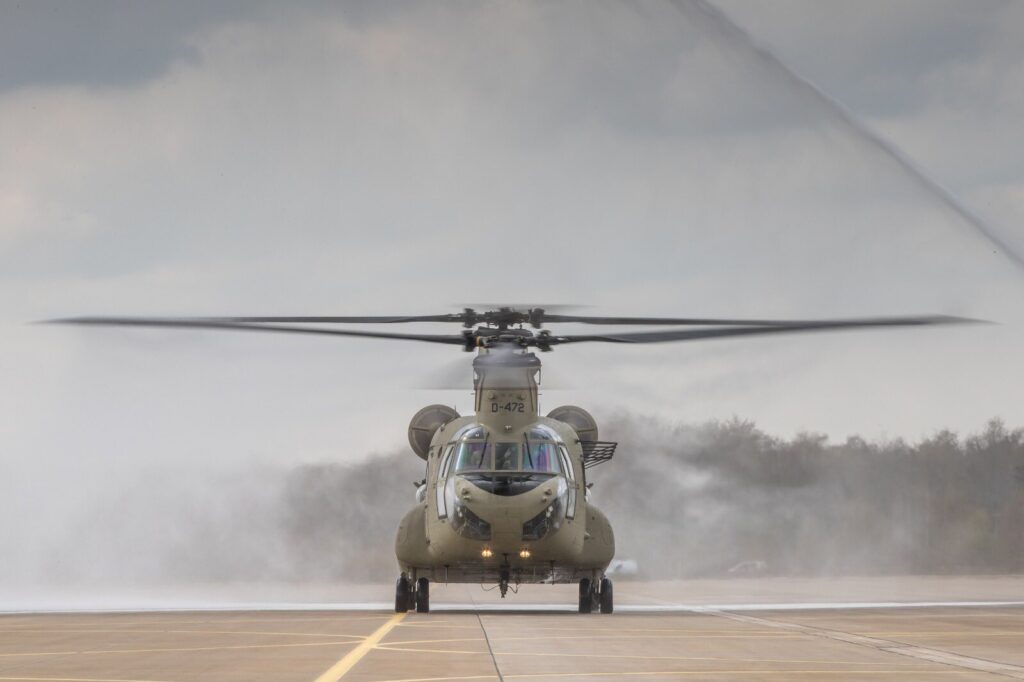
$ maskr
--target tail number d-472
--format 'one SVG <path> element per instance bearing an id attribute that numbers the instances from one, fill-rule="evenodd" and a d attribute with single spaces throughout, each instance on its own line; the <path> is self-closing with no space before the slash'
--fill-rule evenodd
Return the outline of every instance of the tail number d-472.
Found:
<path id="1" fill-rule="evenodd" d="M 491 402 L 491 413 L 525 413 L 525 402 L 520 402 L 510 401 L 505 403 L 495 402 Z"/>

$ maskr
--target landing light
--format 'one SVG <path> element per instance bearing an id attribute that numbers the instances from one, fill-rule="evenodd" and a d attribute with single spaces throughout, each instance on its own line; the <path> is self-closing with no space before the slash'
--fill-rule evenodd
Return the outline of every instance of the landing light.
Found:
<path id="1" fill-rule="evenodd" d="M 526 559 L 530 557 L 532 555 L 531 554 L 529 550 L 524 548 L 519 553 L 520 558 Z"/>
<path id="2" fill-rule="evenodd" d="M 484 558 L 489 558 L 493 556 L 493 552 L 490 548 L 484 547 L 481 552 L 481 556 Z"/>

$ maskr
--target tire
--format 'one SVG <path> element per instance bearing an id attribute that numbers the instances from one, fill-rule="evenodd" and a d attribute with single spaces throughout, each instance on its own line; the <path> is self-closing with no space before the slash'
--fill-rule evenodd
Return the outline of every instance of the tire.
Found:
<path id="1" fill-rule="evenodd" d="M 424 577 L 419 579 L 417 582 L 416 599 L 416 611 L 419 613 L 428 613 L 430 609 L 429 604 L 429 583 L 428 579 Z"/>
<path id="2" fill-rule="evenodd" d="M 396 584 L 395 613 L 404 613 L 408 611 L 410 607 L 411 590 L 409 582 L 404 575 L 397 580 Z"/>
<path id="3" fill-rule="evenodd" d="M 609 614 L 613 613 L 613 589 L 612 580 L 605 578 L 601 580 L 600 599 L 600 612 L 603 614 Z"/>
<path id="4" fill-rule="evenodd" d="M 593 600 L 591 583 L 590 579 L 584 578 L 579 581 L 579 613 L 591 613 L 593 609 Z"/>

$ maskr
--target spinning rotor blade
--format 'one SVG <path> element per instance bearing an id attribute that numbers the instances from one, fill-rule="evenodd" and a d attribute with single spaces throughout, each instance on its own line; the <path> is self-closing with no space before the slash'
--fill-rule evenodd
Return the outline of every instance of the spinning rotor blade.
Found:
<path id="1" fill-rule="evenodd" d="M 614 343 L 652 343 L 734 337 L 797 332 L 822 331 L 836 329 L 888 327 L 924 326 L 946 324 L 978 323 L 982 321 L 949 316 L 928 316 L 926 317 L 893 317 L 846 319 L 776 323 L 760 326 L 741 326 L 719 329 L 677 330 L 629 333 L 617 334 L 573 335 L 552 335 L 549 340 L 550 345 L 590 341 Z"/>
<path id="2" fill-rule="evenodd" d="M 544 322 L 578 323 L 600 325 L 673 325 L 682 326 L 686 325 L 697 326 L 773 326 L 803 324 L 813 324 L 815 320 L 794 320 L 740 319 L 704 318 L 627 317 L 609 316 L 549 315 L 545 313 L 542 318 Z"/>
<path id="3" fill-rule="evenodd" d="M 462 318 L 461 314 L 445 314 L 443 315 L 396 316 L 276 316 L 197 318 L 188 318 L 196 320 L 226 321 L 236 323 L 351 323 L 374 324 L 406 323 L 421 322 L 461 322 Z"/>
<path id="4" fill-rule="evenodd" d="M 146 318 L 124 317 L 79 317 L 50 320 L 45 322 L 52 324 L 67 324 L 97 326 L 114 326 L 176 328 L 252 331 L 355 337 L 409 340 L 462 346 L 466 346 L 466 339 L 463 335 L 409 334 L 353 330 L 319 329 L 300 327 L 235 322 L 227 318 Z"/>

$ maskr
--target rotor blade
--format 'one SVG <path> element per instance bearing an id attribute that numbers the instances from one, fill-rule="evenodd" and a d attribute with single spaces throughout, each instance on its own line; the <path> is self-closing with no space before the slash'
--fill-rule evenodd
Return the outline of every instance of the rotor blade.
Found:
<path id="1" fill-rule="evenodd" d="M 922 326 L 946 324 L 977 323 L 983 321 L 949 316 L 928 316 L 926 317 L 895 317 L 844 319 L 812 321 L 766 326 L 742 326 L 719 329 L 676 330 L 612 334 L 578 335 L 551 335 L 550 340 L 551 345 L 567 343 L 593 341 L 615 343 L 650 343 L 699 340 L 706 339 L 798 332 L 823 331 L 835 329 Z"/>
<path id="2" fill-rule="evenodd" d="M 772 326 L 806 324 L 814 323 L 814 320 L 805 320 L 791 319 L 787 320 L 753 319 L 694 318 L 635 317 L 624 317 L 614 316 L 610 317 L 594 316 L 560 315 L 549 315 L 545 313 L 542 320 L 546 323 L 553 322 L 590 324 L 601 325 L 690 325 L 713 326 Z"/>
<path id="3" fill-rule="evenodd" d="M 251 331 L 340 336 L 387 339 L 409 340 L 454 345 L 465 345 L 467 340 L 461 335 L 409 334 L 352 330 L 321 329 L 288 326 L 255 324 L 234 322 L 220 318 L 146 318 L 124 317 L 79 317 L 48 320 L 43 323 L 50 324 L 65 324 L 99 326 L 113 326 L 175 328 Z"/>
<path id="4" fill-rule="evenodd" d="M 422 322 L 461 322 L 462 318 L 461 314 L 445 314 L 443 315 L 394 316 L 257 316 L 188 318 L 196 320 L 226 321 L 241 323 L 347 323 L 380 324 Z"/>

